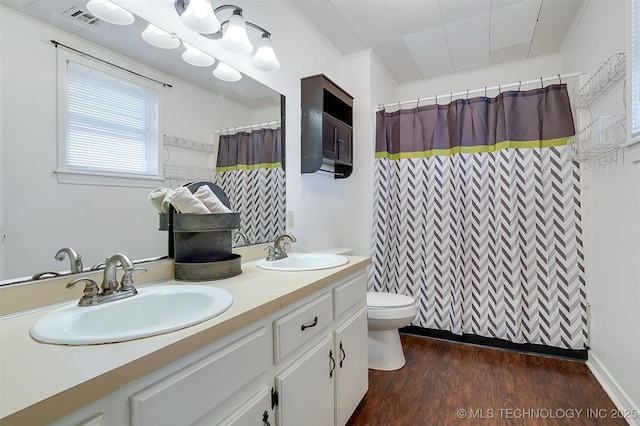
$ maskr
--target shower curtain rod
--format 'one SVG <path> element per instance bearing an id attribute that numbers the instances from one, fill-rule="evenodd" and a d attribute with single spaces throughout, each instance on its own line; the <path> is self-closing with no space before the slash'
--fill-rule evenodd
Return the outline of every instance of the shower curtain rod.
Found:
<path id="1" fill-rule="evenodd" d="M 576 73 L 571 73 L 542 78 L 533 80 L 521 81 L 502 85 L 490 86 L 486 86 L 483 88 L 439 95 L 394 103 L 382 104 L 374 111 L 378 111 L 390 107 L 400 107 L 409 104 L 414 104 L 419 107 L 419 102 L 435 100 L 437 104 L 438 99 L 444 99 L 449 98 L 451 102 L 454 97 L 467 96 L 471 94 L 482 93 L 484 92 L 486 97 L 487 91 L 499 90 L 517 87 L 519 90 L 521 86 L 540 83 L 542 85 L 546 82 L 557 80 L 561 81 L 565 79 L 577 77 L 587 73 L 585 72 L 574 72 Z"/>
<path id="2" fill-rule="evenodd" d="M 269 127 L 273 125 L 280 124 L 281 124 L 281 120 L 275 120 L 275 121 L 259 123 L 244 126 L 225 128 L 227 129 L 221 129 L 213 132 L 213 134 L 221 134 L 232 130 L 238 132 L 236 131 L 243 130 L 249 130 L 255 127 L 259 128 L 262 127 Z"/>

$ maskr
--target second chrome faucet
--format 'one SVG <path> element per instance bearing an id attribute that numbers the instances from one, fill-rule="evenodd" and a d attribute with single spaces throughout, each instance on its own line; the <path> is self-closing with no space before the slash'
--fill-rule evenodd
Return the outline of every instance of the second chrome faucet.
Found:
<path id="1" fill-rule="evenodd" d="M 92 306 L 133 296 L 138 293 L 133 284 L 132 274 L 137 271 L 147 272 L 144 268 L 136 268 L 130 258 L 123 254 L 118 253 L 106 259 L 102 285 L 100 289 L 94 280 L 87 278 L 79 278 L 68 283 L 66 287 L 71 288 L 81 281 L 85 283 L 84 295 L 79 301 L 78 306 Z M 116 270 L 119 263 L 125 270 L 120 282 L 118 283 Z"/>

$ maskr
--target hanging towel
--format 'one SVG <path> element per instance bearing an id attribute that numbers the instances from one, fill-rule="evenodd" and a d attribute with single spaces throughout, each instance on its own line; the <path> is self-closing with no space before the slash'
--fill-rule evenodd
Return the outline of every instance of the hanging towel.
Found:
<path id="1" fill-rule="evenodd" d="M 166 196 L 173 191 L 169 188 L 157 188 L 151 192 L 148 197 L 151 201 L 153 205 L 158 211 L 160 213 L 168 213 L 169 202 L 165 202 Z"/>
<path id="2" fill-rule="evenodd" d="M 176 209 L 179 213 L 183 213 L 206 214 L 210 213 L 209 209 L 198 199 L 192 194 L 188 188 L 184 187 L 180 187 L 168 194 L 166 198 Z"/>
<path id="3" fill-rule="evenodd" d="M 223 204 L 217 196 L 216 196 L 208 185 L 201 185 L 193 195 L 202 202 L 208 209 L 210 213 L 231 213 L 231 210 Z"/>

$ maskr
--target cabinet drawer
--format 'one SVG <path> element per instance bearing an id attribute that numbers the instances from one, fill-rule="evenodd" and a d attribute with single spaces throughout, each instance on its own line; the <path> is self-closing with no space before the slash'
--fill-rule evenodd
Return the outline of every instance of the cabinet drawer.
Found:
<path id="1" fill-rule="evenodd" d="M 274 363 L 278 362 L 314 336 L 332 322 L 332 300 L 331 293 L 326 293 L 309 303 L 274 321 Z"/>
<path id="2" fill-rule="evenodd" d="M 191 424 L 212 410 L 227 398 L 266 371 L 270 367 L 269 344 L 267 330 L 263 327 L 237 341 L 141 391 L 131 396 L 131 425 L 136 426 L 147 425 L 151 426 Z"/>
<path id="3" fill-rule="evenodd" d="M 275 424 L 272 413 L 271 406 L 271 395 L 269 387 L 264 387 L 230 415 L 217 425 L 220 426 L 264 426 L 268 423 Z"/>
<path id="4" fill-rule="evenodd" d="M 366 293 L 367 289 L 366 274 L 362 274 L 333 289 L 334 297 L 334 319 L 337 319 L 350 310 L 355 307 L 359 308 L 366 305 Z"/>

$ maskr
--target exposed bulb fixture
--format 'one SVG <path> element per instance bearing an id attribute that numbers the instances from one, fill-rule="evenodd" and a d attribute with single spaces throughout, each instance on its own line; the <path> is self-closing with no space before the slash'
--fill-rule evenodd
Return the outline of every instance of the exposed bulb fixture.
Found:
<path id="1" fill-rule="evenodd" d="M 213 72 L 214 76 L 221 80 L 231 82 L 239 81 L 241 78 L 241 73 L 223 62 L 219 62 L 218 65 Z"/>
<path id="2" fill-rule="evenodd" d="M 236 8 L 229 20 L 228 25 L 224 32 L 221 42 L 222 47 L 232 52 L 241 53 L 248 53 L 252 51 L 253 47 L 248 37 L 244 18 L 243 18 L 241 9 Z"/>
<path id="3" fill-rule="evenodd" d="M 251 61 L 252 65 L 256 68 L 265 71 L 274 71 L 280 68 L 280 64 L 275 54 L 269 34 L 265 33 L 264 32 L 258 44 L 255 55 Z"/>
<path id="4" fill-rule="evenodd" d="M 215 33 L 220 30 L 221 25 L 215 14 L 215 13 L 209 0 L 189 0 L 188 5 L 181 17 L 182 22 L 190 29 L 199 33 L 206 34 Z M 183 0 L 184 2 L 188 0 Z"/>
<path id="5" fill-rule="evenodd" d="M 180 46 L 180 40 L 174 35 L 176 34 L 171 34 L 161 29 L 150 23 L 149 23 L 146 29 L 142 33 L 142 38 L 148 43 L 156 47 L 167 49 L 174 49 Z"/>
<path id="6" fill-rule="evenodd" d="M 104 21 L 117 25 L 128 25 L 133 23 L 135 19 L 133 14 L 108 0 L 90 0 L 86 5 L 89 11 L 98 18 Z"/>
<path id="7" fill-rule="evenodd" d="M 213 65 L 216 59 L 183 41 L 183 45 L 185 46 L 185 50 L 182 55 L 183 60 L 188 63 L 195 66 L 205 67 Z"/>

